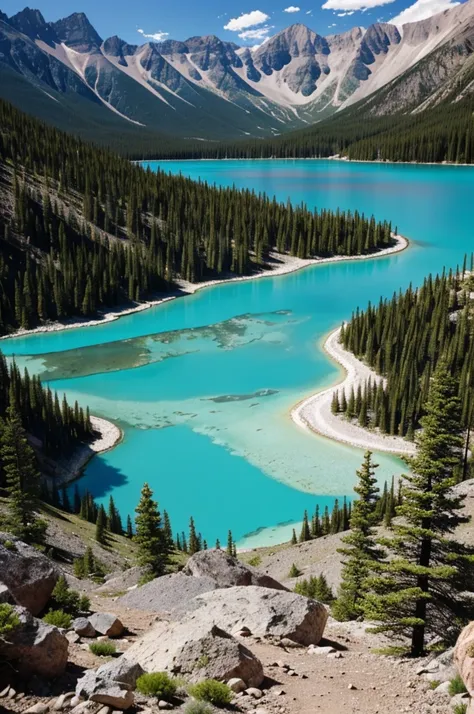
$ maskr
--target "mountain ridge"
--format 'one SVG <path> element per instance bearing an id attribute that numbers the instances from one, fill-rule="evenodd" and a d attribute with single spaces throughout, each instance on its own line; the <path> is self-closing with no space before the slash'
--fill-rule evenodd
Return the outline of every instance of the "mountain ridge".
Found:
<path id="1" fill-rule="evenodd" d="M 290 25 L 254 50 L 222 40 L 214 35 L 194 36 L 184 41 L 169 39 L 159 43 L 129 44 L 115 34 L 103 40 L 82 11 L 53 22 L 46 22 L 39 10 L 26 8 L 10 18 L 0 12 L 0 76 L 9 67 L 9 88 L 16 73 L 61 105 L 73 93 L 80 97 L 84 113 L 88 112 L 88 102 L 100 103 L 106 114 L 112 113 L 128 124 L 178 136 L 204 140 L 271 137 L 318 122 L 394 85 L 389 95 L 390 99 L 372 110 L 378 115 L 395 111 L 421 111 L 444 100 L 446 88 L 459 86 L 459 94 L 472 92 L 469 69 L 474 43 L 474 0 L 462 4 L 419 22 L 407 24 L 400 29 L 390 23 L 374 23 L 367 28 L 355 27 L 347 32 L 323 36 L 301 23 Z M 10 100 L 0 85 L 0 96 Z M 409 72 L 406 85 L 399 81 Z"/>

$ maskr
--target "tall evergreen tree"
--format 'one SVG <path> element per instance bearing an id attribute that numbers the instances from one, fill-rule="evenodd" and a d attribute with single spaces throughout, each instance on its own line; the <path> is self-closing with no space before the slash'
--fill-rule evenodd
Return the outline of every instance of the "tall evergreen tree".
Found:
<path id="1" fill-rule="evenodd" d="M 40 489 L 40 477 L 37 468 L 35 454 L 30 446 L 17 409 L 12 404 L 8 407 L 6 420 L 1 430 L 0 451 L 1 460 L 6 482 L 6 489 L 8 496 L 7 513 L 3 520 L 3 528 L 29 543 L 43 543 L 46 529 L 46 523 L 37 516 L 37 511 L 39 504 L 38 497 Z"/>
<path id="2" fill-rule="evenodd" d="M 379 490 L 375 476 L 375 470 L 378 465 L 372 462 L 372 452 L 366 451 L 362 467 L 357 471 L 358 481 L 354 489 L 358 497 L 353 504 L 350 522 L 350 532 L 341 539 L 346 546 L 338 550 L 344 557 L 344 562 L 342 572 L 342 579 L 337 599 L 333 604 L 332 611 L 335 618 L 341 620 L 355 620 L 363 614 L 363 606 L 364 596 L 368 589 L 367 581 L 372 571 L 373 563 L 381 559 L 382 554 L 376 543 L 373 527 L 376 519 L 376 503 Z"/>
<path id="3" fill-rule="evenodd" d="M 460 513 L 464 498 L 453 490 L 456 480 L 453 474 L 462 457 L 463 439 L 460 421 L 461 413 L 457 382 L 441 361 L 432 378 L 416 455 L 408 461 L 413 473 L 404 476 L 403 501 L 396 511 L 401 520 L 392 525 L 395 536 L 383 541 L 392 556 L 372 578 L 373 592 L 366 597 L 365 612 L 368 617 L 380 622 L 375 631 L 388 631 L 411 639 L 411 655 L 420 657 L 426 651 L 426 633 L 446 636 L 455 621 L 460 622 L 473 612 L 463 594 L 472 582 L 474 557 L 472 549 L 464 547 L 451 537 L 457 526 L 466 520 Z"/>
<path id="4" fill-rule="evenodd" d="M 139 564 L 146 567 L 150 573 L 155 576 L 159 576 L 164 574 L 168 562 L 167 547 L 164 534 L 161 523 L 161 516 L 159 511 L 157 502 L 153 500 L 153 493 L 148 484 L 145 483 L 141 491 L 141 497 L 138 505 L 136 509 L 135 526 L 136 531 L 134 539 L 138 546 L 138 552 L 137 559 Z"/>

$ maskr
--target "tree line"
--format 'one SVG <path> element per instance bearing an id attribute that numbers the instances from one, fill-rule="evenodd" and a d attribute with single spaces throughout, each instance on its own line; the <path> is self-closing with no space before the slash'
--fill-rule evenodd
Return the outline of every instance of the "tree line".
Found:
<path id="1" fill-rule="evenodd" d="M 307 128 L 285 133 L 279 136 L 265 139 L 245 139 L 218 143 L 184 142 L 180 145 L 155 145 L 135 155 L 144 158 L 181 159 L 213 159 L 322 158 L 340 156 L 355 160 L 435 163 L 444 161 L 471 164 L 474 160 L 474 124 L 473 119 L 474 101 L 470 97 L 454 102 L 448 97 L 440 106 L 420 112 L 379 116 L 371 111 L 371 102 L 366 101 Z M 384 100 L 379 96 L 372 101 L 380 103 Z"/>
<path id="2" fill-rule="evenodd" d="M 386 378 L 386 385 L 370 380 L 348 394 L 340 392 L 334 395 L 332 409 L 358 421 L 364 427 L 375 427 L 388 434 L 395 434 L 413 439 L 423 417 L 433 374 L 441 360 L 457 380 L 461 407 L 461 425 L 470 432 L 473 415 L 474 402 L 472 365 L 474 358 L 474 340 L 471 325 L 473 310 L 472 292 L 474 285 L 472 257 L 469 272 L 465 261 L 462 269 L 435 277 L 429 276 L 418 290 L 411 287 L 404 293 L 395 294 L 390 300 L 381 300 L 377 306 L 369 305 L 365 311 L 356 310 L 350 322 L 341 328 L 341 341 L 344 346 Z"/>
<path id="3" fill-rule="evenodd" d="M 178 176 L 152 172 L 111 152 L 80 141 L 19 112 L 10 105 L 0 101 L 0 163 L 3 181 L 9 186 L 13 211 L 5 200 L 0 207 L 0 330 L 34 326 L 44 319 L 59 319 L 73 315 L 93 316 L 98 309 L 145 298 L 152 293 L 170 288 L 176 276 L 194 282 L 220 275 L 243 275 L 264 264 L 270 251 L 306 257 L 373 253 L 392 244 L 391 225 L 353 212 L 311 211 L 304 205 L 293 207 L 252 191 L 215 187 Z"/>

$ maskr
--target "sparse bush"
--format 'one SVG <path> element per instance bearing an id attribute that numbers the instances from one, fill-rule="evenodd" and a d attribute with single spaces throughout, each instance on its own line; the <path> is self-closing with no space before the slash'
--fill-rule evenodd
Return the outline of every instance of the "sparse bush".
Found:
<path id="1" fill-rule="evenodd" d="M 440 685 L 440 681 L 438 680 L 433 680 L 429 682 L 429 688 L 433 690 L 434 690 Z"/>
<path id="2" fill-rule="evenodd" d="M 204 701 L 194 700 L 190 700 L 186 705 L 184 709 L 184 714 L 212 714 L 215 710 L 208 703 Z"/>
<path id="3" fill-rule="evenodd" d="M 86 595 L 80 595 L 76 590 L 71 590 L 64 576 L 61 576 L 52 592 L 51 598 L 48 604 L 51 610 L 61 610 L 74 617 L 83 612 L 87 612 L 90 607 L 90 602 Z"/>
<path id="4" fill-rule="evenodd" d="M 196 664 L 196 668 L 201 669 L 205 667 L 209 664 L 209 659 L 208 655 L 204 654 L 202 655 L 201 655 Z"/>
<path id="5" fill-rule="evenodd" d="M 252 556 L 248 561 L 248 563 L 250 566 L 257 567 L 261 564 L 262 560 L 260 555 L 254 555 L 256 556 Z"/>
<path id="6" fill-rule="evenodd" d="M 139 677 L 136 683 L 136 687 L 139 692 L 146 696 L 152 696 L 163 700 L 168 701 L 175 696 L 177 688 L 177 682 L 165 672 L 154 672 L 145 674 Z"/>
<path id="7" fill-rule="evenodd" d="M 7 540 L 3 542 L 3 546 L 8 550 L 14 551 L 16 548 L 15 543 L 9 540 Z"/>
<path id="8" fill-rule="evenodd" d="M 88 546 L 83 556 L 75 559 L 73 564 L 74 574 L 78 579 L 90 578 L 97 582 L 103 582 L 104 576 L 106 572 L 106 569 L 103 563 L 93 555 L 92 547 Z"/>
<path id="9" fill-rule="evenodd" d="M 299 577 L 302 573 L 296 565 L 297 564 L 293 563 L 290 569 L 288 576 L 290 578 L 294 578 Z"/>
<path id="10" fill-rule="evenodd" d="M 113 656 L 116 652 L 116 646 L 114 643 L 105 641 L 101 641 L 97 642 L 94 642 L 89 645 L 89 649 L 94 655 L 104 657 L 109 656 Z"/>
<path id="11" fill-rule="evenodd" d="M 454 706 L 453 710 L 453 714 L 466 714 L 467 710 L 467 703 L 459 703 Z"/>
<path id="12" fill-rule="evenodd" d="M 449 695 L 452 697 L 458 694 L 462 694 L 467 692 L 466 686 L 465 686 L 464 682 L 460 676 L 461 675 L 457 675 L 450 681 L 449 688 Z"/>
<path id="13" fill-rule="evenodd" d="M 17 614 L 12 606 L 8 604 L 0 604 L 0 640 L 17 628 L 20 624 L 19 618 Z"/>
<path id="14" fill-rule="evenodd" d="M 216 680 L 208 679 L 210 680 L 204 680 L 194 685 L 191 685 L 188 689 L 189 694 L 196 699 L 199 700 L 208 702 L 218 707 L 224 707 L 231 703 L 233 696 L 233 691 L 225 684 Z"/>
<path id="15" fill-rule="evenodd" d="M 154 580 L 157 577 L 150 571 L 148 571 L 143 574 L 139 580 L 138 585 L 140 587 Z"/>
<path id="16" fill-rule="evenodd" d="M 43 617 L 43 621 L 48 624 L 61 628 L 68 629 L 71 625 L 72 619 L 71 615 L 59 609 L 60 610 L 51 610 Z"/>

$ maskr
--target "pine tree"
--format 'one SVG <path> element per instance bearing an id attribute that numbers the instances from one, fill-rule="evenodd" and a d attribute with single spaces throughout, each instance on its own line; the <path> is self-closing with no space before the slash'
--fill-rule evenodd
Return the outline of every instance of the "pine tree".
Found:
<path id="1" fill-rule="evenodd" d="M 97 516 L 95 534 L 95 539 L 98 543 L 103 545 L 106 544 L 106 531 L 107 519 L 104 507 L 101 505 L 99 508 Z"/>
<path id="2" fill-rule="evenodd" d="M 190 519 L 189 530 L 188 549 L 189 555 L 193 555 L 201 550 L 199 540 L 196 533 L 194 521 L 192 517 Z"/>
<path id="3" fill-rule="evenodd" d="M 372 578 L 373 592 L 366 597 L 365 610 L 366 616 L 380 622 L 375 631 L 389 631 L 398 636 L 408 636 L 411 640 L 411 655 L 423 656 L 427 633 L 445 636 L 455 622 L 467 618 L 471 609 L 462 594 L 472 584 L 474 552 L 450 537 L 458 525 L 466 520 L 459 512 L 464 499 L 453 491 L 456 481 L 453 474 L 462 456 L 463 439 L 460 421 L 460 400 L 458 396 L 458 384 L 441 361 L 434 374 L 431 383 L 416 454 L 409 462 L 413 474 L 404 476 L 403 497 L 402 505 L 396 509 L 401 521 L 392 525 L 395 536 L 383 541 L 392 556 Z"/>
<path id="4" fill-rule="evenodd" d="M 43 543 L 47 524 L 37 517 L 36 512 L 39 506 L 38 497 L 40 486 L 40 479 L 36 464 L 36 457 L 28 442 L 18 411 L 14 406 L 10 405 L 7 411 L 7 417 L 2 429 L 0 444 L 0 453 L 3 470 L 5 474 L 6 488 L 8 496 L 8 509 L 2 527 L 28 543 Z"/>
<path id="5" fill-rule="evenodd" d="M 148 484 L 146 482 L 141 491 L 141 496 L 140 501 L 136 509 L 135 525 L 136 533 L 133 540 L 138 544 L 138 552 L 137 559 L 139 564 L 146 567 L 152 575 L 157 576 L 164 574 L 168 562 L 167 549 L 164 533 L 161 526 L 161 517 L 159 512 L 157 503 L 153 500 L 153 493 Z"/>
<path id="6" fill-rule="evenodd" d="M 305 509 L 301 530 L 300 535 L 299 542 L 305 542 L 311 540 L 311 532 L 310 530 L 307 511 Z"/>
<path id="7" fill-rule="evenodd" d="M 295 529 L 293 528 L 292 530 L 291 545 L 296 545 L 298 541 L 297 538 Z"/>
<path id="8" fill-rule="evenodd" d="M 234 547 L 233 546 L 233 539 L 231 530 L 228 531 L 227 544 L 226 551 L 229 556 L 233 556 Z"/>
<path id="9" fill-rule="evenodd" d="M 126 534 L 127 538 L 132 539 L 133 537 L 133 529 L 132 520 L 130 516 L 131 515 L 127 515 L 127 523 Z"/>
<path id="10" fill-rule="evenodd" d="M 364 596 L 368 589 L 367 583 L 373 564 L 381 558 L 381 550 L 377 548 L 373 528 L 376 517 L 375 507 L 379 490 L 374 476 L 377 465 L 372 463 L 372 453 L 368 451 L 364 454 L 364 459 L 361 469 L 357 471 L 358 482 L 354 489 L 359 498 L 353 503 L 350 525 L 350 531 L 342 540 L 346 546 L 338 550 L 344 557 L 344 562 L 342 572 L 342 579 L 337 598 L 332 607 L 332 612 L 335 618 L 341 620 L 355 620 L 363 614 L 363 608 Z"/>

